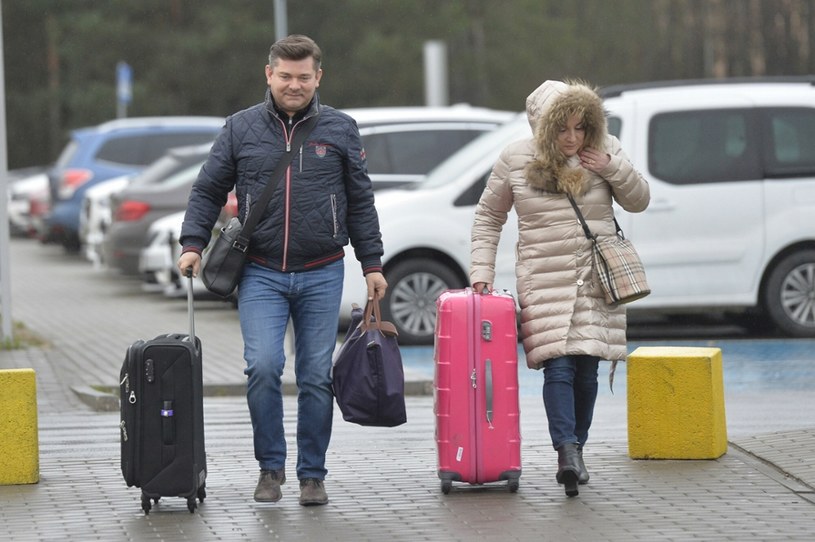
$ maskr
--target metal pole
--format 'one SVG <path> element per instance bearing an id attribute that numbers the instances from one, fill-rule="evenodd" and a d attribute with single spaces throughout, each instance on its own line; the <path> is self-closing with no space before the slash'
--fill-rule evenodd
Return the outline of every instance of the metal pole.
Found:
<path id="1" fill-rule="evenodd" d="M 286 0 L 274 0 L 275 41 L 281 39 L 288 35 L 287 22 L 287 9 Z M 293 326 L 293 321 L 289 319 L 284 339 L 284 354 L 289 363 L 294 363 L 295 353 L 295 342 Z"/>
<path id="2" fill-rule="evenodd" d="M 6 109 L 3 36 L 2 31 L 2 2 L 0 2 L 0 320 L 2 320 L 2 338 L 4 342 L 13 340 L 12 329 L 11 291 L 10 268 L 10 243 L 8 209 L 8 177 Z"/>
<path id="3" fill-rule="evenodd" d="M 288 35 L 287 24 L 287 7 L 286 0 L 275 0 L 274 5 L 274 15 L 276 40 L 286 37 Z"/>
<path id="4" fill-rule="evenodd" d="M 426 106 L 447 106 L 449 101 L 447 75 L 447 57 L 446 46 L 443 41 L 435 40 L 425 41 L 424 49 L 425 100 Z"/>

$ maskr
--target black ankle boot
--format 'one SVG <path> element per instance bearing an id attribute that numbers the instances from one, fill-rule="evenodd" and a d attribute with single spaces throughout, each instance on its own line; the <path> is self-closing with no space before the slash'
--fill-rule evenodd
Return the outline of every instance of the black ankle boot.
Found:
<path id="1" fill-rule="evenodd" d="M 565 486 L 565 494 L 570 497 L 578 495 L 578 479 L 580 471 L 579 456 L 576 443 L 569 443 L 557 448 L 558 456 L 558 470 L 556 476 L 557 482 Z"/>
<path id="2" fill-rule="evenodd" d="M 589 474 L 586 468 L 583 458 L 583 449 L 579 447 L 578 452 L 578 463 L 580 471 L 578 475 L 578 484 L 583 485 L 587 484 L 590 478 Z"/>

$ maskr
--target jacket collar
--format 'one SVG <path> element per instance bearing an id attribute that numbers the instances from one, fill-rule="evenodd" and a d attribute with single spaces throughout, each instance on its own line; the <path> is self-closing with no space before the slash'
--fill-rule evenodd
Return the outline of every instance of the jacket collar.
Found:
<path id="1" fill-rule="evenodd" d="M 264 101 L 266 109 L 270 114 L 287 124 L 289 119 L 288 114 L 279 109 L 272 96 L 271 91 L 268 87 L 265 93 L 265 97 Z M 296 113 L 292 119 L 292 123 L 296 123 L 307 117 L 317 114 L 320 108 L 319 96 L 316 92 L 310 103 L 304 108 Z"/>

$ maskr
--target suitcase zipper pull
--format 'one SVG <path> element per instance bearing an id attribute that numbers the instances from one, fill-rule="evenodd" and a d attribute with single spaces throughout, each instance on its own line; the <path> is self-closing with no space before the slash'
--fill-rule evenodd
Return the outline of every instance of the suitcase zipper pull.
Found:
<path id="1" fill-rule="evenodd" d="M 473 369 L 473 371 L 471 375 L 471 378 L 472 388 L 475 389 L 477 388 L 477 377 L 475 369 Z"/>
<path id="2" fill-rule="evenodd" d="M 124 377 L 120 383 L 120 387 L 124 386 L 125 395 L 126 393 L 127 395 L 129 390 L 128 401 L 131 405 L 136 403 L 136 396 L 134 390 L 130 390 L 129 379 L 129 373 L 125 373 Z"/>

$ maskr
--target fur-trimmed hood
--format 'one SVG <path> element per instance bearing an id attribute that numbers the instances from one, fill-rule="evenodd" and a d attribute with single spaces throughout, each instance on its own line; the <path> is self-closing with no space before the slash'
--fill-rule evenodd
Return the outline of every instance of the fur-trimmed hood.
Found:
<path id="1" fill-rule="evenodd" d="M 581 196 L 587 189 L 590 172 L 580 166 L 578 157 L 568 158 L 559 151 L 556 142 L 559 128 L 565 125 L 568 118 L 573 115 L 581 116 L 585 125 L 585 135 L 584 146 L 604 151 L 607 132 L 606 114 L 601 99 L 595 90 L 584 83 L 577 81 L 566 82 L 547 80 L 528 96 L 526 103 L 527 115 L 534 134 L 535 157 L 526 167 L 525 176 L 529 185 L 545 192 L 570 194 L 575 197 Z"/>

